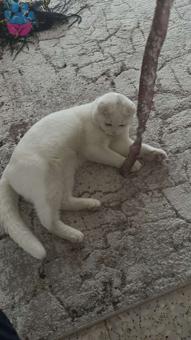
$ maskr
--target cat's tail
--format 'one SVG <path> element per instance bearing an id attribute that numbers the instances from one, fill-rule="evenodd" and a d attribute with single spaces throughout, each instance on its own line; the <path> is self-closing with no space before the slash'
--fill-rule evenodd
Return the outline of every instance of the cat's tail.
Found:
<path id="1" fill-rule="evenodd" d="M 16 192 L 12 188 L 9 184 L 6 178 L 2 177 L 0 181 L 0 223 L 3 227 L 5 232 L 22 248 L 27 252 L 34 257 L 38 259 L 43 259 L 46 255 L 46 251 L 43 246 L 40 242 L 32 233 L 27 227 L 21 217 L 19 213 L 18 204 L 18 196 Z"/>

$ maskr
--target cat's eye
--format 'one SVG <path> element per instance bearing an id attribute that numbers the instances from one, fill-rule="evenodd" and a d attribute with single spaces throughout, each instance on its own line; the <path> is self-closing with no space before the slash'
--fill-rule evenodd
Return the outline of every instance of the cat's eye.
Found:
<path id="1" fill-rule="evenodd" d="M 106 126 L 111 127 L 113 125 L 110 123 L 105 123 Z"/>
<path id="2" fill-rule="evenodd" d="M 124 127 L 126 125 L 124 124 L 119 124 L 119 127 Z"/>

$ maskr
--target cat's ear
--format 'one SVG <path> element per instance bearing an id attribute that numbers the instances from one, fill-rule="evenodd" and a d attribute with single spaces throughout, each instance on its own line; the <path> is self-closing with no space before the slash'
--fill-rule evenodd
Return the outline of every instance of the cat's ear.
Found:
<path id="1" fill-rule="evenodd" d="M 136 106 L 130 99 L 128 102 L 128 113 L 131 113 L 129 114 L 134 115 L 136 111 Z"/>

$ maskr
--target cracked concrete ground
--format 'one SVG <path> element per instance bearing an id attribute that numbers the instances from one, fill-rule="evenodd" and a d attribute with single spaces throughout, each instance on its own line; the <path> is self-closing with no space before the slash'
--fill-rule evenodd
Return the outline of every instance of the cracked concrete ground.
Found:
<path id="1" fill-rule="evenodd" d="M 99 212 L 65 213 L 63 217 L 64 221 L 83 231 L 86 237 L 84 244 L 78 247 L 49 235 L 41 227 L 31 206 L 21 201 L 23 217 L 46 246 L 49 255 L 42 271 L 39 262 L 25 254 L 6 236 L 1 232 L 0 249 L 0 305 L 11 319 L 23 339 L 38 340 L 49 339 L 53 340 L 111 314 L 190 282 L 191 276 L 191 222 L 190 201 L 191 157 L 190 153 L 191 143 L 190 115 L 191 33 L 190 19 L 191 9 L 190 0 L 177 0 L 173 9 L 167 38 L 161 56 L 155 94 L 155 105 L 148 124 L 145 140 L 155 145 L 161 146 L 168 152 L 170 160 L 167 166 L 148 164 L 137 174 L 124 180 L 115 169 L 88 163 L 79 172 L 76 179 L 76 193 L 81 196 L 91 196 L 102 200 L 103 206 Z M 81 0 L 71 5 L 70 12 L 81 9 L 82 23 L 69 29 L 61 27 L 41 34 L 39 42 L 13 60 L 8 53 L 4 54 L 0 67 L 0 106 L 1 110 L 0 145 L 0 168 L 2 172 L 10 157 L 12 150 L 23 134 L 34 122 L 48 113 L 67 107 L 92 100 L 99 95 L 112 90 L 123 92 L 136 102 L 141 62 L 146 38 L 152 17 L 154 2 L 139 0 L 109 0 Z"/>

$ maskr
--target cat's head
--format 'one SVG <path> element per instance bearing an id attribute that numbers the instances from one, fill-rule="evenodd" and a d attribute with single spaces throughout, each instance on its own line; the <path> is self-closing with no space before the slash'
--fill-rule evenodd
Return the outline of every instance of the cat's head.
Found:
<path id="1" fill-rule="evenodd" d="M 97 125 L 103 131 L 108 135 L 112 136 L 119 135 L 127 128 L 127 126 L 131 125 L 133 116 L 136 110 L 135 104 L 129 99 L 123 95 L 115 92 L 110 92 L 96 99 L 94 103 L 94 107 L 93 118 Z"/>

